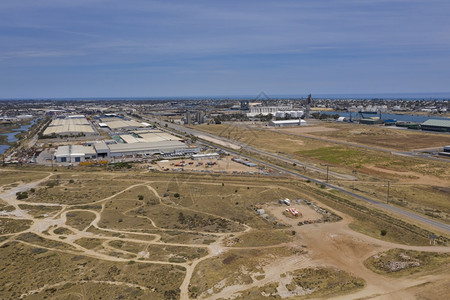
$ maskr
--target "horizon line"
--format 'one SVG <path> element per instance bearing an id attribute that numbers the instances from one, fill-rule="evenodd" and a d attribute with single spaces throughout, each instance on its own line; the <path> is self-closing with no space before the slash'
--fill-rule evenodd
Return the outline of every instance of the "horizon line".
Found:
<path id="1" fill-rule="evenodd" d="M 265 93 L 268 97 L 267 99 L 258 99 L 258 97 L 261 93 L 254 95 L 219 95 L 175 96 L 114 96 L 72 97 L 28 97 L 6 98 L 0 98 L 0 101 L 21 101 L 28 100 L 33 101 L 82 100 L 86 101 L 91 100 L 172 100 L 226 100 L 236 100 L 240 99 L 251 100 L 270 100 L 296 98 L 306 98 L 309 94 L 278 94 L 268 95 Z M 367 98 L 378 99 L 384 99 L 388 98 L 397 99 L 417 99 L 417 100 L 429 98 L 440 99 L 450 99 L 450 92 L 397 92 L 393 93 L 387 92 L 381 93 L 322 93 L 312 94 L 313 98 L 320 99 L 328 98 L 333 99 L 348 99 L 352 98 L 357 99 L 364 99 L 371 100 Z"/>

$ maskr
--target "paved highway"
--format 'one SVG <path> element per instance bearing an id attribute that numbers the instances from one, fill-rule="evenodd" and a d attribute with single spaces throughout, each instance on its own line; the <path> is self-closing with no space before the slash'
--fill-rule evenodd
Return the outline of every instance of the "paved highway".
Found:
<path id="1" fill-rule="evenodd" d="M 232 154 L 244 157 L 255 162 L 294 176 L 314 182 L 319 184 L 323 184 L 328 187 L 339 191 L 345 194 L 364 201 L 373 205 L 394 213 L 401 215 L 415 221 L 429 226 L 444 232 L 450 235 L 450 225 L 431 219 L 425 217 L 409 211 L 378 201 L 369 198 L 355 193 L 338 186 L 328 183 L 322 181 L 276 165 L 267 162 L 262 160 L 251 157 L 216 144 L 205 141 L 200 141 L 204 144 L 222 149 Z M 198 135 L 198 133 L 205 134 L 205 133 L 182 126 L 153 119 L 151 121 L 158 123 L 164 126 L 167 124 L 167 128 L 176 130 L 180 132 L 185 132 L 192 135 Z M 213 136 L 217 139 L 221 139 L 221 137 Z"/>

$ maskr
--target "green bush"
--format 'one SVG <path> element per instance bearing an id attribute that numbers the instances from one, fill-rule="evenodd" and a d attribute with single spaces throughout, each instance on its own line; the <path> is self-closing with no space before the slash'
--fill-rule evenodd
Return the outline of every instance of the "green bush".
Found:
<path id="1" fill-rule="evenodd" d="M 17 200 L 20 200 L 28 198 L 28 192 L 17 192 L 16 195 Z"/>

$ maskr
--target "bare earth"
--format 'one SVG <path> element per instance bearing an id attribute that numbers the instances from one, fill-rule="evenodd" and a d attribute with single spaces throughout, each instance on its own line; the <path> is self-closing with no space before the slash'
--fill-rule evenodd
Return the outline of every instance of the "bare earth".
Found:
<path id="1" fill-rule="evenodd" d="M 232 161 L 232 156 L 228 156 L 220 159 L 210 159 L 198 160 L 184 159 L 180 159 L 165 161 L 158 161 L 157 164 L 159 170 L 163 170 L 168 168 L 169 170 L 173 169 L 182 168 L 186 171 L 195 171 L 200 172 L 204 171 L 215 172 L 225 172 L 230 173 L 234 171 L 237 172 L 253 172 L 258 170 L 253 167 L 249 167 L 239 163 Z M 180 163 L 184 161 L 186 165 L 182 166 L 176 166 L 174 165 Z M 207 165 L 207 162 L 216 163 L 213 165 Z"/>
<path id="2" fill-rule="evenodd" d="M 426 175 L 411 171 L 407 171 L 401 172 L 378 167 L 371 165 L 366 165 L 365 168 L 371 169 L 382 172 L 391 174 L 398 175 L 399 182 L 403 183 L 414 184 L 428 185 L 432 186 L 449 187 L 449 181 L 438 178 L 435 176 Z"/>

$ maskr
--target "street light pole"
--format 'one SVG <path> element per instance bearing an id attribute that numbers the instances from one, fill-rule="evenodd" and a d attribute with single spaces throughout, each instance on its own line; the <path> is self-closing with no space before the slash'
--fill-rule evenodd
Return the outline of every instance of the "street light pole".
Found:
<path id="1" fill-rule="evenodd" d="M 328 184 L 329 178 L 329 165 L 327 165 L 327 174 L 326 181 Z"/>

